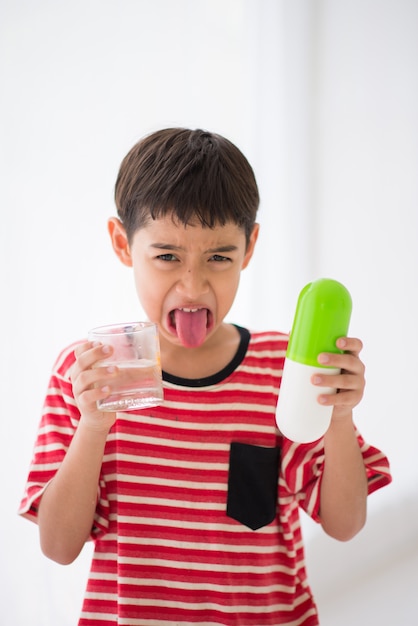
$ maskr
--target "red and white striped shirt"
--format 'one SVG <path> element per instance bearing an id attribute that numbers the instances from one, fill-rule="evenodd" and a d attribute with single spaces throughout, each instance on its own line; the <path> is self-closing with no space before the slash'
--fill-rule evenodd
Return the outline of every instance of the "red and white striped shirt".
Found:
<path id="1" fill-rule="evenodd" d="M 152 626 L 198 624 L 208 626 L 262 626 L 266 625 L 309 626 L 319 625 L 316 607 L 307 581 L 299 516 L 299 505 L 314 519 L 318 520 L 320 482 L 324 463 L 323 441 L 300 445 L 281 437 L 276 427 L 275 413 L 288 336 L 274 332 L 252 333 L 240 328 L 241 345 L 232 363 L 216 375 L 200 380 L 187 380 L 164 375 L 164 405 L 155 408 L 119 414 L 108 437 L 102 466 L 93 534 L 95 549 L 79 626 Z M 41 495 L 59 467 L 81 418 L 72 393 L 70 371 L 74 361 L 74 344 L 60 354 L 51 377 L 25 494 L 19 512 L 35 521 Z M 358 433 L 358 437 L 369 479 L 369 493 L 390 482 L 389 463 L 381 452 L 365 443 Z"/>

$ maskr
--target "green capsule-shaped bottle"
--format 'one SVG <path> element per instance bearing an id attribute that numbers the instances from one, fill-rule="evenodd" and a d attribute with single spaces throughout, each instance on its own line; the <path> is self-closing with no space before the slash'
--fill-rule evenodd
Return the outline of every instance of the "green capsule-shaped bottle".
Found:
<path id="1" fill-rule="evenodd" d="M 339 282 L 326 278 L 322 278 L 306 285 L 300 292 L 288 345 L 278 401 L 276 417 L 277 424 L 283 435 L 295 442 L 304 443 L 315 441 L 324 435 L 330 424 L 333 407 L 321 405 L 318 401 L 318 395 L 335 392 L 335 388 L 314 386 L 311 381 L 313 375 L 317 373 L 339 373 L 339 369 L 327 367 L 318 363 L 318 355 L 323 352 L 335 353 L 340 351 L 336 346 L 337 338 L 347 335 L 352 309 L 352 301 L 348 290 Z"/>

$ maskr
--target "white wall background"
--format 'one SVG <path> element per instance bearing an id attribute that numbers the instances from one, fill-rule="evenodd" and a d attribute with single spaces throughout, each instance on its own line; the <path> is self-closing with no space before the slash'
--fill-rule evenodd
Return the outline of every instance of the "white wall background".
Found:
<path id="1" fill-rule="evenodd" d="M 307 281 L 327 275 L 346 283 L 354 302 L 351 332 L 363 339 L 368 383 L 364 400 L 355 418 L 366 439 L 385 450 L 391 460 L 394 484 L 370 497 L 368 527 L 349 544 L 339 544 L 325 537 L 308 519 L 304 520 L 310 576 L 324 625 L 411 626 L 418 615 L 418 477 L 416 384 L 418 253 L 418 7 L 416 0 L 143 0 L 0 0 L 0 125 L 1 217 L 0 242 L 2 347 L 1 372 L 2 423 L 1 436 L 0 622 L 8 626 L 73 626 L 77 620 L 90 557 L 90 545 L 75 564 L 62 568 L 41 556 L 35 526 L 17 517 L 16 510 L 21 497 L 51 364 L 64 344 L 85 335 L 91 325 L 140 316 L 129 270 L 117 264 L 107 240 L 106 218 L 113 213 L 113 186 L 121 158 L 144 133 L 169 124 L 202 127 L 225 134 L 240 146 L 254 166 L 261 191 L 261 240 L 252 266 L 243 274 L 242 291 L 230 318 L 257 328 L 290 329 L 297 294 Z"/>

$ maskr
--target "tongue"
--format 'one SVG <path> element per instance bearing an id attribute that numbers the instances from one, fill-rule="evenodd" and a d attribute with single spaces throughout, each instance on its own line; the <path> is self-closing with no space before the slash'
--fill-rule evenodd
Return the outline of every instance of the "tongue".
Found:
<path id="1" fill-rule="evenodd" d="M 192 312 L 176 309 L 174 313 L 177 335 L 184 346 L 190 348 L 199 347 L 204 341 L 206 336 L 207 322 L 207 309 L 199 309 L 198 311 Z"/>

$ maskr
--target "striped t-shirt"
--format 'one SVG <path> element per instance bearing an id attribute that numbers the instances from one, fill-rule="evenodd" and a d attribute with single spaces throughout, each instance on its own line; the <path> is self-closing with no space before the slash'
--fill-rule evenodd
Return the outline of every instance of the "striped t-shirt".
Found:
<path id="1" fill-rule="evenodd" d="M 119 414 L 108 436 L 101 473 L 95 522 L 92 532 L 95 549 L 80 618 L 79 626 L 180 626 L 188 624 L 211 626 L 262 626 L 266 625 L 311 626 L 319 624 L 316 607 L 307 581 L 299 516 L 299 506 L 318 521 L 320 483 L 324 460 L 323 440 L 310 444 L 295 444 L 280 436 L 274 419 L 288 337 L 276 332 L 250 333 L 240 327 L 241 343 L 233 361 L 218 374 L 201 380 L 186 380 L 164 374 L 164 404 L 158 407 Z M 74 360 L 74 344 L 60 354 L 52 373 L 25 493 L 19 512 L 35 521 L 40 497 L 63 459 L 80 418 L 72 392 L 70 373 Z M 371 491 L 390 482 L 388 461 L 380 451 L 366 444 L 358 433 Z"/>

